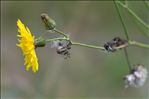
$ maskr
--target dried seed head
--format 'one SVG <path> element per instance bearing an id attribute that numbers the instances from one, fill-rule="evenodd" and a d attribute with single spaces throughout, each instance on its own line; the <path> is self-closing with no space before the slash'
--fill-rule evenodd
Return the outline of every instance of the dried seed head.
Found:
<path id="1" fill-rule="evenodd" d="M 125 85 L 126 83 L 125 87 L 129 87 L 130 86 L 135 87 L 139 87 L 143 86 L 143 85 L 145 82 L 147 78 L 147 73 L 148 75 L 147 69 L 142 65 L 138 65 L 136 66 L 132 69 L 131 73 L 125 76 L 124 79 Z"/>
<path id="2" fill-rule="evenodd" d="M 57 48 L 56 49 L 57 54 L 59 54 L 65 56 L 65 58 L 70 58 L 70 54 L 69 50 L 71 49 L 71 45 L 72 45 L 70 41 L 66 40 L 55 40 L 57 41 L 53 41 L 51 45 L 51 47 Z"/>
<path id="3" fill-rule="evenodd" d="M 128 41 L 126 40 L 124 40 L 118 37 L 116 37 L 110 41 L 105 43 L 104 47 L 106 51 L 110 52 L 114 52 L 119 49 L 121 49 L 127 46 L 128 45 Z"/>
<path id="4" fill-rule="evenodd" d="M 135 76 L 132 74 L 128 74 L 130 75 L 126 75 L 124 78 L 125 88 L 129 87 L 130 86 L 135 86 L 134 80 L 135 82 Z"/>

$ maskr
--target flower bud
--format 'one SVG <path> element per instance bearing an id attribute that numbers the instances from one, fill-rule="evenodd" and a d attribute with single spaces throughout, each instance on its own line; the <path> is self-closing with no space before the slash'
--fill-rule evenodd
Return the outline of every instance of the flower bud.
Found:
<path id="1" fill-rule="evenodd" d="M 43 22 L 44 23 L 47 30 L 52 30 L 56 27 L 56 23 L 53 19 L 48 16 L 48 14 L 44 13 L 42 15 L 41 13 L 41 18 Z"/>

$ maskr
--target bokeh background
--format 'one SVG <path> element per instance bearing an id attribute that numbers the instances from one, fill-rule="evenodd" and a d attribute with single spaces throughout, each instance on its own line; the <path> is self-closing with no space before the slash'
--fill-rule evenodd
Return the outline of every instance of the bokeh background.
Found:
<path id="1" fill-rule="evenodd" d="M 99 50 L 93 49 L 77 46 L 72 46 L 70 59 L 64 59 L 63 57 L 56 54 L 55 50 L 50 48 L 50 44 L 43 48 L 40 48 L 36 50 L 39 61 L 39 71 L 35 74 L 30 71 L 25 71 L 24 60 L 21 49 L 16 46 L 17 41 L 18 37 L 16 35 L 18 34 L 17 29 L 16 23 L 18 19 L 21 19 L 26 26 L 28 26 L 34 35 L 38 37 L 40 35 L 46 38 L 51 38 L 59 35 L 51 34 L 47 33 L 40 18 L 40 13 L 46 13 L 50 16 L 56 21 L 58 29 L 65 32 L 70 34 L 72 40 L 75 41 L 90 44 L 103 46 L 105 42 L 110 40 L 117 36 L 125 39 L 124 31 L 114 5 L 112 1 L 48 1 L 1 1 L 1 95 L 2 99 L 37 99 L 74 98 L 78 99 L 85 98 L 91 99 L 92 98 L 119 98 L 127 98 L 131 99 L 135 98 L 142 99 L 146 99 L 149 97 L 148 92 L 149 94 L 148 80 L 143 87 L 139 88 L 124 88 L 124 83 L 122 79 L 124 75 L 128 74 L 128 68 L 124 52 L 123 50 L 113 53 L 106 53 Z M 120 6 L 120 10 L 126 23 L 130 38 L 134 40 L 149 44 L 149 38 L 145 34 L 147 31 L 142 28 L 126 10 L 121 7 Z M 127 48 L 129 56 L 130 61 L 132 66 L 136 64 L 144 64 L 149 71 L 149 50 L 147 49 L 133 46 Z M 129 6 L 141 19 L 147 23 L 149 22 L 149 11 L 142 1 L 132 1 L 128 2 Z"/>

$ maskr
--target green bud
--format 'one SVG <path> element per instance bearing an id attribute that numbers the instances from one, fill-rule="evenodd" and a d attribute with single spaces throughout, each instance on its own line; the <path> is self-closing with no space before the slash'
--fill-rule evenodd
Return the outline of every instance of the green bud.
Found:
<path id="1" fill-rule="evenodd" d="M 41 18 L 43 22 L 44 23 L 47 30 L 52 30 L 56 27 L 56 23 L 53 19 L 48 16 L 48 14 L 44 13 L 42 15 L 41 13 Z"/>
<path id="2" fill-rule="evenodd" d="M 40 37 L 41 38 L 36 39 L 35 42 L 35 48 L 40 47 L 44 47 L 46 44 L 46 40 Z"/>

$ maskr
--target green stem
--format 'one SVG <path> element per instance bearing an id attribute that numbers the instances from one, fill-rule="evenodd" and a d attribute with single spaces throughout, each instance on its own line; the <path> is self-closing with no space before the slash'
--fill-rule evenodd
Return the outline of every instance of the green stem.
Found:
<path id="1" fill-rule="evenodd" d="M 46 39 L 46 42 L 49 42 L 57 40 L 67 40 L 67 38 L 54 38 L 52 39 Z"/>
<path id="2" fill-rule="evenodd" d="M 77 45 L 86 47 L 91 48 L 104 50 L 105 48 L 104 47 L 91 45 L 80 43 L 76 42 L 72 42 L 72 45 Z"/>
<path id="3" fill-rule="evenodd" d="M 122 7 L 126 8 L 129 13 L 136 19 L 145 27 L 148 29 L 149 29 L 149 25 L 147 24 L 141 19 L 129 8 L 125 5 L 119 1 L 116 2 L 119 3 Z"/>
<path id="4" fill-rule="evenodd" d="M 124 23 L 124 21 L 120 13 L 119 8 L 116 2 L 117 1 L 114 1 L 115 7 L 118 13 L 118 15 L 121 21 L 122 25 L 124 29 L 124 30 L 127 40 L 129 40 L 128 32 L 127 31 L 126 27 Z"/>
<path id="5" fill-rule="evenodd" d="M 56 29 L 52 30 L 62 35 L 67 38 L 68 38 L 68 35 L 63 32 Z"/>
<path id="6" fill-rule="evenodd" d="M 149 3 L 148 2 L 144 0 L 144 2 L 143 0 L 144 4 L 147 8 L 149 11 Z"/>
<path id="7" fill-rule="evenodd" d="M 104 50 L 105 48 L 104 47 L 91 45 L 81 43 L 69 41 L 73 44 L 72 45 L 84 46 L 85 47 L 91 48 Z M 66 38 L 54 38 L 52 39 L 47 39 L 46 42 L 49 42 L 57 40 L 69 40 Z"/>
<path id="8" fill-rule="evenodd" d="M 129 1 L 125 0 L 125 6 L 128 7 L 128 2 Z"/>
<path id="9" fill-rule="evenodd" d="M 140 46 L 138 47 L 148 48 L 149 50 L 149 45 L 135 41 L 131 41 L 130 39 L 129 44 L 131 45 Z"/>
<path id="10" fill-rule="evenodd" d="M 123 19 L 120 13 L 119 8 L 115 0 L 114 3 L 114 4 L 120 19 L 125 33 L 127 40 L 129 40 L 129 38 L 127 30 Z M 130 73 L 131 71 L 131 67 L 128 55 L 127 49 L 124 49 L 124 52 L 125 56 L 128 66 Z"/>

